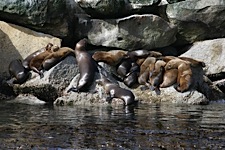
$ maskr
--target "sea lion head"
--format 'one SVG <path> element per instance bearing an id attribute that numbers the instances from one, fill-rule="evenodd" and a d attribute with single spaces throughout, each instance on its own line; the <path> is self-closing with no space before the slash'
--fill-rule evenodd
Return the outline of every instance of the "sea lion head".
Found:
<path id="1" fill-rule="evenodd" d="M 53 45 L 52 43 L 48 43 L 45 48 L 47 50 L 51 50 L 51 49 Z"/>
<path id="2" fill-rule="evenodd" d="M 79 50 L 84 50 L 84 49 L 86 46 L 88 42 L 89 41 L 85 38 L 84 38 L 80 40 L 76 45 L 75 49 L 81 51 Z"/>

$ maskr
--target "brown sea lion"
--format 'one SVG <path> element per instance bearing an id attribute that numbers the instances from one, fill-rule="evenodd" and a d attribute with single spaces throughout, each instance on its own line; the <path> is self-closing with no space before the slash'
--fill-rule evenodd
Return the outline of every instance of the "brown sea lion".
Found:
<path id="1" fill-rule="evenodd" d="M 50 68 L 54 66 L 64 58 L 70 54 L 74 54 L 74 50 L 68 47 L 60 47 L 62 48 L 54 49 L 54 53 L 53 51 L 52 53 L 45 57 L 44 62 L 43 60 L 42 65 L 45 70 L 49 70 Z"/>
<path id="2" fill-rule="evenodd" d="M 42 64 L 46 57 L 52 53 L 53 52 L 54 52 L 59 49 L 59 47 L 55 45 L 56 46 L 53 46 L 49 49 L 45 49 L 47 50 L 37 55 L 32 59 L 31 60 L 29 65 L 30 69 L 39 74 L 42 79 L 44 77 L 43 72 L 44 70 Z"/>
<path id="3" fill-rule="evenodd" d="M 76 44 L 75 48 L 75 52 L 76 60 L 77 61 L 80 74 L 80 76 L 77 83 L 76 87 L 74 87 L 70 88 L 67 92 L 73 91 L 74 92 L 86 92 L 91 84 L 93 83 L 95 76 L 95 74 L 98 70 L 97 65 L 95 61 L 91 56 L 86 50 L 85 48 L 87 43 L 87 39 L 82 39 Z"/>
<path id="4" fill-rule="evenodd" d="M 176 90 L 180 92 L 185 92 L 189 90 L 190 90 L 191 85 L 193 81 L 192 77 L 192 73 L 191 64 L 189 61 L 181 60 L 183 59 L 175 58 L 177 59 L 173 59 L 166 64 L 165 69 L 166 70 L 174 69 L 178 69 L 177 84 L 175 87 Z"/>
<path id="5" fill-rule="evenodd" d="M 43 52 L 47 50 L 50 50 L 53 45 L 52 43 L 48 43 L 46 46 L 46 47 L 40 49 L 27 56 L 22 62 L 23 65 L 26 69 L 31 70 L 29 66 L 31 60 L 38 55 Z"/>
<path id="6" fill-rule="evenodd" d="M 165 70 L 163 77 L 163 81 L 160 85 L 160 88 L 166 88 L 171 86 L 177 82 L 178 70 L 179 69 L 171 69 L 169 70 Z"/>
<path id="7" fill-rule="evenodd" d="M 101 79 L 95 81 L 100 85 L 103 86 L 104 89 L 106 94 L 107 94 L 106 101 L 111 102 L 113 98 L 118 98 L 122 100 L 123 100 L 124 104 L 125 105 L 129 105 L 134 103 L 138 101 L 135 101 L 135 97 L 133 93 L 130 90 L 122 88 L 118 85 L 109 81 L 106 77 L 103 76 Z"/>
<path id="8" fill-rule="evenodd" d="M 155 66 L 156 58 L 154 57 L 147 57 L 140 67 L 140 73 L 138 79 L 138 83 L 142 85 L 144 85 L 149 88 L 152 89 L 151 86 L 151 84 L 149 82 L 149 75 L 150 77 L 153 71 Z"/>
<path id="9" fill-rule="evenodd" d="M 11 86 L 14 84 L 21 84 L 25 82 L 29 77 L 29 71 L 26 69 L 24 67 L 21 60 L 20 59 L 16 59 L 16 60 L 11 61 L 8 67 L 9 73 L 11 77 L 11 79 L 6 81 L 7 84 Z"/>
<path id="10" fill-rule="evenodd" d="M 96 62 L 103 62 L 111 66 L 115 66 L 119 64 L 123 58 L 127 57 L 127 51 L 121 50 L 111 50 L 109 51 L 98 51 L 93 54 L 92 57 Z"/>
<path id="11" fill-rule="evenodd" d="M 196 66 L 205 67 L 206 66 L 204 62 L 202 61 L 197 60 L 187 57 L 177 57 L 183 60 L 188 61 L 190 62 L 192 67 L 198 67 Z"/>

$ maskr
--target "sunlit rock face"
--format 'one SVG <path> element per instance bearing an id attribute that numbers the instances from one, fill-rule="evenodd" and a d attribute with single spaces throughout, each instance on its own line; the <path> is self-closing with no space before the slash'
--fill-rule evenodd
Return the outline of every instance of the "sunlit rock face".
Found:
<path id="1" fill-rule="evenodd" d="M 1 67 L 0 74 L 2 76 L 7 76 L 9 75 L 8 70 L 9 63 L 13 60 L 17 59 L 21 59 L 21 60 L 25 58 L 30 54 L 35 51 L 44 47 L 49 43 L 52 43 L 60 46 L 61 44 L 61 39 L 52 36 L 47 34 L 45 34 L 38 32 L 16 25 L 0 21 L 0 54 L 1 52 L 0 61 L 0 69 Z"/>
<path id="2" fill-rule="evenodd" d="M 223 37 L 225 36 L 224 26 L 225 24 L 225 2 L 222 0 L 187 0 L 189 1 L 185 1 L 168 5 L 166 9 L 166 14 L 170 22 L 174 24 L 178 27 L 178 34 L 177 39 L 179 40 L 175 43 L 178 45 L 183 45 L 188 43 L 192 43 L 196 41 L 200 41 L 203 40 L 216 38 Z"/>
<path id="3" fill-rule="evenodd" d="M 127 17 L 119 19 L 102 20 L 98 19 L 86 19 L 86 22 L 82 20 L 84 23 L 80 25 L 84 27 L 78 28 L 81 33 L 84 33 L 83 36 L 87 36 L 91 44 L 100 46 L 113 47 L 131 50 L 143 48 L 144 49 L 150 49 L 167 46 L 175 42 L 176 38 L 176 28 L 161 18 L 155 15 L 148 14 L 146 15 L 134 15 Z M 83 28 L 85 31 L 81 32 Z"/>

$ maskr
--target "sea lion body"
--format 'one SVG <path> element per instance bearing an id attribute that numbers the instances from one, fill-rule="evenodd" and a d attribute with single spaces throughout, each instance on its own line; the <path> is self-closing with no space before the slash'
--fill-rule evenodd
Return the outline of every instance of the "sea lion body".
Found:
<path id="1" fill-rule="evenodd" d="M 80 76 L 77 83 L 76 87 L 74 87 L 70 88 L 67 92 L 73 91 L 74 92 L 86 92 L 89 88 L 89 87 L 93 82 L 95 77 L 95 73 L 98 71 L 97 65 L 96 63 L 89 53 L 85 50 L 85 48 L 87 41 L 86 39 L 82 39 L 77 43 L 75 47 L 75 51 L 76 61 L 77 61 L 80 74 Z"/>
<path id="2" fill-rule="evenodd" d="M 47 50 L 52 49 L 50 48 L 54 45 L 52 43 L 48 43 L 46 47 L 40 49 L 27 56 L 22 62 L 23 65 L 26 69 L 31 70 L 29 65 L 31 60 L 38 55 Z"/>
<path id="3" fill-rule="evenodd" d="M 175 87 L 176 90 L 180 92 L 185 92 L 189 90 L 193 81 L 192 82 L 193 78 L 192 80 L 192 74 L 191 63 L 187 61 L 177 58 L 178 59 L 174 59 L 168 62 L 165 67 L 165 70 L 176 69 L 178 69 L 177 84 Z"/>
<path id="4" fill-rule="evenodd" d="M 126 59 L 122 60 L 122 62 L 118 65 L 117 70 L 117 74 L 123 78 L 125 78 L 128 73 L 129 73 L 132 66 L 132 62 L 131 59 Z"/>
<path id="5" fill-rule="evenodd" d="M 64 58 L 70 54 L 72 54 L 70 53 L 74 54 L 74 50 L 68 47 L 60 47 L 62 48 L 54 49 L 54 52 L 50 53 L 49 55 L 45 57 L 44 62 L 43 60 L 42 65 L 44 69 L 44 70 L 48 70 L 52 67 L 54 66 Z"/>
<path id="6" fill-rule="evenodd" d="M 96 62 L 102 62 L 106 63 L 111 66 L 115 66 L 119 64 L 123 58 L 127 57 L 127 52 L 122 50 L 112 50 L 108 51 L 98 51 L 93 54 L 92 57 Z"/>
<path id="7" fill-rule="evenodd" d="M 98 80 L 97 81 L 98 84 L 102 85 L 104 89 L 106 94 L 108 95 L 106 99 L 109 103 L 114 98 L 118 98 L 122 100 L 123 100 L 124 104 L 125 105 L 129 105 L 134 103 L 135 101 L 135 97 L 134 95 L 130 90 L 122 88 L 118 85 L 109 81 L 106 77 L 104 77 Z"/>
<path id="8" fill-rule="evenodd" d="M 6 81 L 9 85 L 16 84 L 21 84 L 25 82 L 29 77 L 29 73 L 28 70 L 25 69 L 23 65 L 21 60 L 20 59 L 16 59 L 16 60 L 11 61 L 8 68 L 10 76 L 11 76 L 11 79 L 7 81 Z"/>
<path id="9" fill-rule="evenodd" d="M 171 86 L 177 82 L 178 70 L 179 69 L 169 69 L 171 70 L 166 70 L 164 73 L 163 77 L 163 81 L 160 85 L 160 88 L 166 88 Z"/>
<path id="10" fill-rule="evenodd" d="M 44 76 L 43 73 L 44 69 L 42 65 L 42 64 L 47 56 L 51 54 L 53 52 L 59 49 L 59 47 L 57 46 L 53 46 L 49 49 L 45 49 L 47 50 L 39 54 L 34 57 L 31 60 L 29 65 L 30 69 L 39 74 L 41 78 Z"/>

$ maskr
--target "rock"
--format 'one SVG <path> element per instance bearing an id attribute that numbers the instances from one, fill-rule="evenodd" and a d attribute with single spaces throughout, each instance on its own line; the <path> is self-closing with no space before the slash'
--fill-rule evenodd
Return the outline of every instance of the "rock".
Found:
<path id="1" fill-rule="evenodd" d="M 197 41 L 222 37 L 224 37 L 225 33 L 225 31 L 223 30 L 225 22 L 225 5 L 223 0 L 197 0 L 199 1 L 193 0 L 187 0 L 189 1 L 185 1 L 177 3 L 167 5 L 166 12 L 166 14 L 170 22 L 175 24 L 178 28 L 178 34 L 176 44 L 179 45 L 183 45 L 189 43 L 193 43 Z"/>
<path id="2" fill-rule="evenodd" d="M 206 66 L 204 69 L 206 74 L 216 74 L 221 72 L 225 72 L 225 67 L 224 69 L 225 64 L 224 59 L 225 61 L 225 39 L 223 38 L 219 39 L 209 40 L 207 40 L 199 42 L 195 42 L 188 50 L 188 51 L 181 55 L 182 56 L 188 57 L 199 60 L 205 62 Z"/>
<path id="3" fill-rule="evenodd" d="M 38 75 L 34 73 L 31 79 L 25 83 L 21 85 L 14 85 L 14 91 L 18 94 L 29 94 L 34 96 L 43 101 L 57 105 L 109 105 L 105 100 L 106 96 L 102 87 L 94 82 L 90 87 L 90 91 L 77 93 L 71 92 L 67 93 L 67 90 L 72 86 L 76 86 L 77 81 L 79 77 L 78 67 L 73 56 L 68 56 L 58 64 L 52 68 L 48 71 L 44 73 L 44 78 L 40 79 Z M 140 88 L 129 89 L 133 91 L 137 101 L 138 99 L 140 103 L 174 103 L 197 104 L 207 104 L 209 101 L 222 99 L 221 97 L 225 94 L 217 94 L 221 92 L 217 89 L 212 87 L 203 77 L 201 79 L 202 71 L 198 69 L 194 72 L 200 76 L 195 76 L 195 85 L 194 83 L 193 88 L 190 92 L 180 93 L 178 92 L 172 87 L 161 89 L 161 95 L 156 95 L 155 92 L 149 90 L 141 91 Z M 95 79 L 99 79 L 103 74 L 113 82 L 117 84 L 118 83 L 123 88 L 128 88 L 122 83 L 117 81 L 103 68 L 99 68 L 101 73 L 95 73 Z M 122 100 L 118 99 L 114 99 L 112 105 L 122 105 Z"/>
<path id="4" fill-rule="evenodd" d="M 71 19 L 70 16 L 66 10 L 67 10 L 67 5 L 66 1 L 58 0 L 38 0 L 40 1 L 32 0 L 1 0 L 0 5 L 0 7 L 1 19 L 10 22 L 27 27 L 49 34 L 59 37 L 67 37 L 70 32 L 70 24 L 69 20 Z"/>
<path id="5" fill-rule="evenodd" d="M 9 76 L 8 71 L 8 66 L 11 61 L 15 59 L 23 59 L 33 52 L 39 49 L 44 47 L 50 42 L 57 45 L 61 46 L 61 40 L 50 35 L 45 34 L 33 31 L 29 29 L 19 26 L 1 21 L 0 22 L 0 54 L 1 52 L 0 66 L 1 70 L 0 71 L 0 76 Z"/>
<path id="6" fill-rule="evenodd" d="M 126 49 L 130 50 L 139 49 L 150 49 L 167 46 L 171 44 L 176 40 L 175 35 L 176 37 L 176 28 L 161 18 L 155 15 L 148 14 L 146 15 L 134 15 L 127 17 L 119 19 L 104 20 L 96 19 L 84 18 L 80 19 L 80 26 L 77 26 L 77 32 L 76 30 L 77 35 L 81 35 L 84 37 L 88 37 L 89 41 L 91 44 L 99 46 L 114 47 L 121 49 Z"/>

